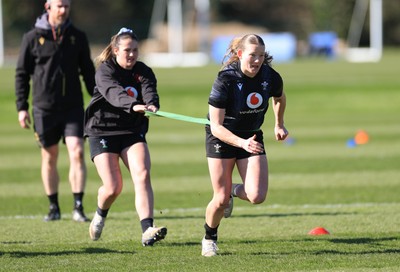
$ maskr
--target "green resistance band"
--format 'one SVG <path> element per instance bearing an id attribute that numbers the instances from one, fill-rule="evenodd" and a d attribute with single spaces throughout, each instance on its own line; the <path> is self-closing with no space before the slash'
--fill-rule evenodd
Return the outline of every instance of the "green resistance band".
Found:
<path id="1" fill-rule="evenodd" d="M 182 121 L 195 123 L 202 124 L 210 124 L 209 120 L 205 118 L 199 118 L 187 116 L 179 114 L 162 111 L 156 111 L 158 112 L 145 111 L 145 115 L 148 116 L 156 116 L 168 118 L 177 120 Z"/>

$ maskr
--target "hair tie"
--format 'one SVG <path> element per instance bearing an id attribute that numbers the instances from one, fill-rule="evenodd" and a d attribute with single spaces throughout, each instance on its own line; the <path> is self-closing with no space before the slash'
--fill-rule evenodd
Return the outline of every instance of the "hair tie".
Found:
<path id="1" fill-rule="evenodd" d="M 136 35 L 133 31 L 133 30 L 130 29 L 125 27 L 122 27 L 117 34 L 117 36 L 118 36 L 122 35 L 127 34 L 133 37 L 133 38 L 137 40 L 137 36 Z"/>

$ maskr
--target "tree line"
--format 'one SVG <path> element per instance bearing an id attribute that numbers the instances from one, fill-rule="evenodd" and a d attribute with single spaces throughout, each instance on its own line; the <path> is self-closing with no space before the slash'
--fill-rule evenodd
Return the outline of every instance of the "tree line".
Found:
<path id="1" fill-rule="evenodd" d="M 347 38 L 351 18 L 356 0 L 224 0 L 210 0 L 210 23 L 223 23 L 235 21 L 254 26 L 261 26 L 273 32 L 287 31 L 293 33 L 298 39 L 305 39 L 310 33 L 318 31 L 335 31 L 342 40 Z M 143 0 L 132 1 L 128 0 L 72 0 L 71 19 L 76 25 L 87 33 L 92 44 L 105 44 L 109 42 L 109 38 L 122 26 L 129 26 L 134 28 L 141 41 L 149 36 L 149 27 L 154 4 L 155 1 Z M 15 47 L 19 45 L 23 33 L 30 29 L 39 15 L 44 11 L 43 7 L 45 0 L 18 0 L 2 0 L 3 12 L 3 28 L 5 47 Z M 395 46 L 400 44 L 400 0 L 383 0 L 383 10 L 384 46 Z M 369 19 L 367 15 L 361 38 L 361 45 L 369 43 Z M 194 0 L 182 0 L 185 8 L 193 5 Z"/>

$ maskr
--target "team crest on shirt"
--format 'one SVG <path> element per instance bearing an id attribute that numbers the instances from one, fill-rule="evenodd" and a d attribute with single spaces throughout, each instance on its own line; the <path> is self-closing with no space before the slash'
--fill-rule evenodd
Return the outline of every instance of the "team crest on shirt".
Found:
<path id="1" fill-rule="evenodd" d="M 265 81 L 262 83 L 261 84 L 263 88 L 263 91 L 266 91 L 268 84 L 268 82 Z"/>
<path id="2" fill-rule="evenodd" d="M 260 94 L 256 92 L 251 92 L 247 97 L 246 103 L 249 108 L 254 109 L 258 108 L 263 102 L 263 98 Z"/>
<path id="3" fill-rule="evenodd" d="M 135 82 L 140 83 L 142 79 L 142 76 L 138 74 L 133 74 L 133 75 Z"/>
<path id="4" fill-rule="evenodd" d="M 134 98 L 137 98 L 138 96 L 138 92 L 134 87 L 130 86 L 126 87 L 125 88 L 125 92 L 130 96 Z"/>

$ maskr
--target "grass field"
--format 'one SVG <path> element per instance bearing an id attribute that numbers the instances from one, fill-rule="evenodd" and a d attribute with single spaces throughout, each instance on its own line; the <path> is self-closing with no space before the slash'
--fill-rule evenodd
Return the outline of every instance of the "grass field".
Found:
<path id="1" fill-rule="evenodd" d="M 14 68 L 0 70 L 1 85 L 0 94 L 0 271 L 400 271 L 400 77 L 399 73 L 400 51 L 386 50 L 381 63 L 356 64 L 318 59 L 299 60 L 288 64 L 277 64 L 273 66 L 283 75 L 288 101 L 285 121 L 293 142 L 279 143 L 273 140 L 273 115 L 271 110 L 263 127 L 270 168 L 270 188 L 267 202 L 256 206 L 236 200 L 232 218 L 221 221 L 219 237 L 220 255 L 214 258 L 205 258 L 200 255 L 205 208 L 212 195 L 204 149 L 204 128 L 200 125 L 155 117 L 151 117 L 151 128 L 148 137 L 152 158 L 152 177 L 155 196 L 156 224 L 168 226 L 168 237 L 151 248 L 143 248 L 140 242 L 141 232 L 134 206 L 133 187 L 125 170 L 125 190 L 112 208 L 101 240 L 92 243 L 88 235 L 88 224 L 78 224 L 71 221 L 72 197 L 67 180 L 68 162 L 63 148 L 59 163 L 61 177 L 60 200 L 63 219 L 58 222 L 46 223 L 42 220 L 48 205 L 41 183 L 39 151 L 35 143 L 32 131 L 22 130 L 18 125 L 14 99 Z M 219 67 L 209 66 L 204 68 L 154 69 L 158 78 L 162 110 L 203 118 L 207 111 L 207 100 L 210 88 Z M 88 170 L 87 190 L 84 201 L 86 211 L 91 217 L 96 208 L 97 189 L 101 183 L 86 151 Z M 365 130 L 370 136 L 369 143 L 351 148 L 346 145 L 358 130 Z M 307 232 L 320 225 L 330 231 L 330 235 L 310 236 Z"/>

